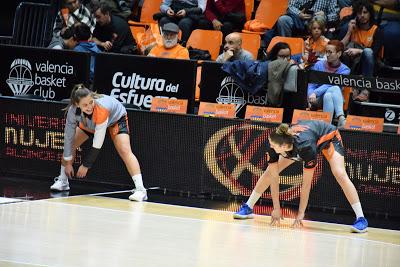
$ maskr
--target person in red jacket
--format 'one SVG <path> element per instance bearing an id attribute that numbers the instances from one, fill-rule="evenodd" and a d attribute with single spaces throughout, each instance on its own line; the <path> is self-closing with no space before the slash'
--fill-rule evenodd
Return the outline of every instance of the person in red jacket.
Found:
<path id="1" fill-rule="evenodd" d="M 206 20 L 198 23 L 203 25 L 199 25 L 199 28 L 206 29 L 211 29 L 218 30 L 222 31 L 224 37 L 231 33 L 235 31 L 240 32 L 243 28 L 245 21 L 246 21 L 244 0 L 208 0 L 207 3 L 205 13 Z"/>

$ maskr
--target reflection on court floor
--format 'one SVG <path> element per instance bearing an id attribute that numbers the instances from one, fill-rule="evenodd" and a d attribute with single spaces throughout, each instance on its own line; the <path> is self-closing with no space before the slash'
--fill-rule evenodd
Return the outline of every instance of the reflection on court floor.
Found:
<path id="1" fill-rule="evenodd" d="M 400 231 L 385 230 L 372 228 L 365 234 L 350 234 L 348 225 L 343 225 L 304 221 L 305 228 L 301 230 L 294 230 L 289 227 L 293 220 L 287 219 L 283 221 L 281 227 L 268 226 L 270 216 L 256 216 L 254 220 L 241 221 L 233 220 L 231 212 L 220 211 L 152 203 L 136 203 L 126 200 L 95 196 L 78 196 L 72 197 L 15 203 L 0 205 L 0 266 L 175 266 L 329 266 L 348 267 L 359 266 L 397 266 L 400 259 Z"/>

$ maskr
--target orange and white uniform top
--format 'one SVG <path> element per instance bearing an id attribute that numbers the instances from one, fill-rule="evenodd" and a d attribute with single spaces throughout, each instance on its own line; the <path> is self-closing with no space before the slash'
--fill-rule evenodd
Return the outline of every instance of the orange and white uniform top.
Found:
<path id="1" fill-rule="evenodd" d="M 171 48 L 165 48 L 164 45 L 157 44 L 156 46 L 151 49 L 148 55 L 148 56 L 164 58 L 177 59 L 190 59 L 188 49 L 178 44 Z"/>
<path id="2" fill-rule="evenodd" d="M 78 107 L 71 105 L 67 113 L 66 122 L 64 132 L 64 149 L 63 156 L 64 160 L 68 161 L 72 159 L 72 154 L 73 144 L 76 128 L 78 127 L 90 133 L 94 133 L 92 148 L 98 150 L 102 147 L 108 127 L 115 124 L 123 117 L 127 114 L 125 107 L 116 99 L 107 95 L 100 95 L 100 98 L 94 99 L 94 106 L 93 113 L 90 115 L 84 114 Z"/>

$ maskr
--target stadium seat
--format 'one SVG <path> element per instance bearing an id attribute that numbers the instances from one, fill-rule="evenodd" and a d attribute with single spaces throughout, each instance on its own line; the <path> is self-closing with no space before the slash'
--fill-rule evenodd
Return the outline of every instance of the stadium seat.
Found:
<path id="1" fill-rule="evenodd" d="M 242 43 L 242 48 L 248 51 L 253 54 L 254 59 L 257 59 L 258 53 L 261 43 L 261 39 L 260 35 L 251 34 L 247 33 L 241 33 Z"/>
<path id="2" fill-rule="evenodd" d="M 187 42 L 186 47 L 190 47 L 198 49 L 207 50 L 209 51 L 212 60 L 216 60 L 219 54 L 220 49 L 222 42 L 223 35 L 221 31 L 208 30 L 196 29 L 191 34 Z"/>
<path id="3" fill-rule="evenodd" d="M 352 87 L 344 87 L 343 89 L 343 93 L 344 103 L 343 108 L 345 112 L 347 111 L 349 106 L 350 96 L 352 91 Z"/>
<path id="4" fill-rule="evenodd" d="M 246 20 L 250 20 L 252 19 L 252 15 L 254 10 L 254 1 L 256 0 L 244 0 L 245 8 L 245 10 Z"/>
<path id="5" fill-rule="evenodd" d="M 157 23 L 157 21 L 153 20 L 153 15 L 156 13 L 160 12 L 160 6 L 162 2 L 162 0 L 144 0 L 143 6 L 142 6 L 141 10 L 140 21 L 138 22 L 131 20 L 128 21 L 129 25 L 143 25 L 151 23 Z"/>
<path id="6" fill-rule="evenodd" d="M 255 20 L 260 23 L 267 29 L 272 29 L 278 19 L 281 15 L 285 14 L 288 6 L 288 0 L 278 0 L 280 1 L 272 0 L 261 0 L 261 1 L 256 11 L 255 16 Z M 243 32 L 248 33 L 264 34 L 264 31 L 260 32 L 253 31 L 249 30 L 243 30 Z"/>
<path id="7" fill-rule="evenodd" d="M 144 34 L 145 32 L 145 27 L 141 26 L 136 26 L 130 25 L 130 29 L 133 37 L 134 37 L 135 41 L 137 42 L 139 41 L 138 34 Z"/>
<path id="8" fill-rule="evenodd" d="M 352 15 L 353 11 L 352 7 L 345 7 L 341 9 L 339 15 L 340 21 L 341 21 L 345 18 Z"/>
<path id="9" fill-rule="evenodd" d="M 302 54 L 304 50 L 304 41 L 302 38 L 288 37 L 275 36 L 271 41 L 267 48 L 267 52 L 269 52 L 276 43 L 281 42 L 286 42 L 290 46 L 292 55 L 298 54 Z"/>

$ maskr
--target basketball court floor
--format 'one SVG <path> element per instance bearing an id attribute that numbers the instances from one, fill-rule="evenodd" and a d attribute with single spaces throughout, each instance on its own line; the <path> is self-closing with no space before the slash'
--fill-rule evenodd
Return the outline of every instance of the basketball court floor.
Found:
<path id="1" fill-rule="evenodd" d="M 303 230 L 290 228 L 293 219 L 285 219 L 278 228 L 269 226 L 270 217 L 258 215 L 252 220 L 233 220 L 231 210 L 237 210 L 238 204 L 233 204 L 222 210 L 199 208 L 150 202 L 138 203 L 123 199 L 94 194 L 84 195 L 27 201 L 16 200 L 14 203 L 0 204 L 0 266 L 167 266 L 324 266 L 350 267 L 359 266 L 384 267 L 399 266 L 400 258 L 400 231 L 380 229 L 371 227 L 368 233 L 360 234 L 351 234 L 347 225 L 309 221 L 305 221 Z"/>

